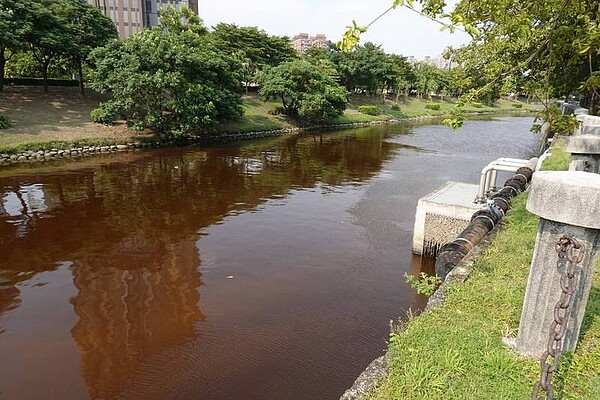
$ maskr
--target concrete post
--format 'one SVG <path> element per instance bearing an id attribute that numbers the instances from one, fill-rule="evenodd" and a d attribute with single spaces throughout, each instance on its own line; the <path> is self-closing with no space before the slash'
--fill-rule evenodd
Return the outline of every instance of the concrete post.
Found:
<path id="1" fill-rule="evenodd" d="M 600 117 L 596 116 L 588 115 L 579 115 L 575 117 L 580 123 L 580 128 L 576 131 L 576 135 L 583 134 L 591 134 L 600 135 Z"/>
<path id="2" fill-rule="evenodd" d="M 567 267 L 566 259 L 559 259 L 555 246 L 559 239 L 568 232 L 584 246 L 584 258 L 577 268 L 578 284 L 574 297 L 573 307 L 570 311 L 567 329 L 563 342 L 563 352 L 575 350 L 592 282 L 594 268 L 598 260 L 600 241 L 600 175 L 583 172 L 536 172 L 533 178 L 527 206 L 528 210 L 541 217 L 525 297 L 515 348 L 521 354 L 538 357 L 545 351 L 549 338 L 550 326 L 554 317 L 554 308 L 561 295 L 560 279 Z"/>
<path id="3" fill-rule="evenodd" d="M 594 173 L 599 173 L 600 165 L 600 135 L 584 134 L 582 135 L 574 136 L 569 138 L 566 146 L 565 151 L 572 154 L 569 170 L 572 171 L 580 171 Z"/>

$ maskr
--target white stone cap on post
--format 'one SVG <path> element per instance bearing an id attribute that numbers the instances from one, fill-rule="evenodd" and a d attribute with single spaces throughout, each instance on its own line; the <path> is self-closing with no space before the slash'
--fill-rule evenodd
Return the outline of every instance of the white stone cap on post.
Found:
<path id="1" fill-rule="evenodd" d="M 600 154 L 600 135 L 584 134 L 576 136 L 570 137 L 567 142 L 565 149 L 566 152 L 573 154 Z"/>
<path id="2" fill-rule="evenodd" d="M 600 135 L 600 117 L 591 115 L 579 115 L 575 117 L 579 121 L 581 125 L 578 130 L 578 134 L 589 134 Z"/>
<path id="3" fill-rule="evenodd" d="M 533 175 L 528 201 L 526 206 L 529 211 L 545 219 L 571 225 L 600 230 L 600 174 L 576 171 L 540 171 Z"/>

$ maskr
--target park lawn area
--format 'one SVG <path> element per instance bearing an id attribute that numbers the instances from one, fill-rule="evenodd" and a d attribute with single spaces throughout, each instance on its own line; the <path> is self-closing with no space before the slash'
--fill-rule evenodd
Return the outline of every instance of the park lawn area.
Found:
<path id="1" fill-rule="evenodd" d="M 506 219 L 506 227 L 500 232 L 492 245 L 481 258 L 474 261 L 472 273 L 466 282 L 450 285 L 447 289 L 448 296 L 443 306 L 415 317 L 407 322 L 400 322 L 391 332 L 389 344 L 389 372 L 368 399 L 522 399 L 531 398 L 532 389 L 540 374 L 539 361 L 519 356 L 502 343 L 502 337 L 516 337 L 539 218 L 525 210 L 526 193 L 514 200 L 513 208 Z M 576 354 L 565 354 L 561 359 L 559 371 L 554 374 L 553 385 L 556 391 L 555 399 L 600 399 L 600 375 L 598 371 L 600 364 L 600 273 L 597 268 Z M 552 156 L 544 165 L 544 169 L 561 170 L 567 169 L 569 156 L 557 146 Z"/>
<path id="2" fill-rule="evenodd" d="M 49 87 L 49 94 L 44 94 L 41 87 L 14 87 L 8 86 L 0 96 L 0 113 L 6 114 L 9 118 L 11 127 L 0 131 L 0 150 L 35 148 L 43 148 L 63 142 L 87 141 L 91 143 L 114 142 L 125 142 L 141 134 L 128 128 L 123 124 L 108 126 L 91 122 L 90 112 L 104 97 L 92 91 L 87 92 L 86 97 L 82 98 L 77 87 L 65 88 Z"/>
<path id="3" fill-rule="evenodd" d="M 294 125 L 287 121 L 285 117 L 280 115 L 273 115 L 272 113 L 280 104 L 280 102 L 274 101 L 262 101 L 255 95 L 247 95 L 242 97 L 244 114 L 239 121 L 231 122 L 223 125 L 219 130 L 229 133 L 242 133 L 273 130 L 285 128 L 292 128 Z"/>
<path id="4" fill-rule="evenodd" d="M 43 94 L 41 87 L 22 87 L 6 86 L 4 92 L 0 94 L 0 113 L 7 114 L 11 125 L 8 129 L 0 130 L 0 152 L 16 152 L 29 149 L 33 150 L 68 147 L 74 145 L 98 145 L 130 142 L 139 139 L 148 139 L 154 136 L 151 131 L 139 132 L 128 128 L 124 122 L 109 126 L 91 122 L 90 112 L 106 97 L 91 90 L 82 99 L 77 88 L 65 88 L 49 87 L 49 94 Z M 400 99 L 399 104 L 387 99 L 384 103 L 380 97 L 351 96 L 349 106 L 343 115 L 333 120 L 330 124 L 368 123 L 419 117 L 450 115 L 455 105 L 452 100 L 438 100 L 432 101 L 416 98 Z M 263 101 L 254 93 L 242 97 L 244 114 L 239 120 L 223 124 L 217 128 L 217 133 L 242 133 L 290 128 L 298 125 L 281 115 L 274 115 L 273 111 L 281 104 L 277 101 Z M 499 100 L 494 107 L 483 106 L 479 108 L 468 106 L 464 109 L 471 113 L 486 112 L 529 111 L 535 107 L 522 103 L 522 109 L 516 109 L 512 107 L 513 102 Z M 362 104 L 378 104 L 382 114 L 373 116 L 360 113 L 357 109 Z M 427 103 L 435 103 L 440 105 L 440 110 L 432 110 L 424 108 Z"/>

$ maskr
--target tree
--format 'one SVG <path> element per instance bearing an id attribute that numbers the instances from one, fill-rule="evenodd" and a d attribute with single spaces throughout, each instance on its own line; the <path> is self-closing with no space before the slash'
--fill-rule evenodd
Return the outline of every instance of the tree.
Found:
<path id="1" fill-rule="evenodd" d="M 211 38 L 218 49 L 236 58 L 242 65 L 243 80 L 248 91 L 248 86 L 255 78 L 256 73 L 263 70 L 268 66 L 276 66 L 283 62 L 297 58 L 297 54 L 291 45 L 290 39 L 286 37 L 271 36 L 256 27 L 239 27 L 234 24 L 219 23 L 212 32 Z"/>
<path id="2" fill-rule="evenodd" d="M 462 56 L 462 62 L 470 62 L 473 66 L 470 71 L 478 74 L 474 85 L 482 85 L 469 93 L 473 97 L 493 87 L 492 94 L 500 90 L 504 79 L 527 80 L 525 87 L 546 99 L 559 96 L 580 95 L 582 104 L 593 112 L 597 111 L 600 94 L 600 2 L 596 0 L 534 0 L 525 2 L 516 0 L 482 0 L 478 1 L 462 0 L 449 12 L 443 11 L 447 3 L 443 0 L 394 0 L 386 13 L 400 6 L 412 8 L 415 3 L 421 4 L 423 13 L 441 23 L 451 31 L 461 29 L 471 34 L 474 40 Z M 357 44 L 361 34 L 368 28 L 354 23 L 345 34 L 339 46 L 348 50 Z M 481 68 L 476 68 L 477 62 Z M 439 20 L 446 17 L 445 21 Z"/>
<path id="3" fill-rule="evenodd" d="M 197 19 L 185 20 L 186 13 L 166 10 L 162 15 L 173 16 L 176 12 L 180 17 L 161 20 L 165 25 L 155 28 L 148 28 L 123 40 L 109 42 L 105 47 L 94 50 L 91 57 L 96 67 L 93 77 L 93 87 L 102 92 L 110 92 L 113 97 L 92 112 L 92 117 L 96 122 L 111 123 L 119 118 L 126 119 L 128 124 L 137 129 L 150 128 L 165 136 L 190 134 L 202 129 L 208 129 L 220 122 L 234 119 L 242 114 L 241 103 L 240 65 L 232 58 L 217 50 L 206 37 L 201 20 Z M 183 21 L 183 25 L 170 25 L 174 21 Z"/>
<path id="4" fill-rule="evenodd" d="M 239 27 L 234 24 L 220 23 L 214 27 L 212 34 L 212 39 L 218 48 L 232 55 L 240 52 L 255 65 L 258 70 L 262 70 L 266 66 L 276 66 L 283 62 L 292 60 L 298 57 L 296 52 L 293 48 L 289 38 L 269 35 L 266 32 L 255 27 Z"/>
<path id="5" fill-rule="evenodd" d="M 66 17 L 76 43 L 65 52 L 67 56 L 72 57 L 76 65 L 79 76 L 81 94 L 84 95 L 83 74 L 83 63 L 94 48 L 100 47 L 105 44 L 110 40 L 118 37 L 117 31 L 112 21 L 101 13 L 99 9 L 88 4 L 83 0 L 69 0 Z"/>
<path id="6" fill-rule="evenodd" d="M 75 33 L 68 21 L 69 4 L 64 0 L 40 0 L 32 2 L 32 27 L 27 33 L 25 37 L 33 56 L 39 63 L 43 79 L 43 84 L 44 92 L 48 91 L 47 85 L 48 77 L 48 68 L 53 59 L 62 54 L 68 53 L 71 48 L 77 43 Z"/>
<path id="7" fill-rule="evenodd" d="M 276 67 L 270 69 L 261 75 L 259 80 L 262 86 L 260 92 L 261 96 L 268 98 L 280 98 L 285 114 L 293 118 L 300 118 L 312 122 L 322 121 L 340 116 L 348 104 L 346 90 L 316 66 L 304 60 L 296 60 L 283 63 Z"/>
<path id="8" fill-rule="evenodd" d="M 33 12 L 37 9 L 34 3 L 30 0 L 0 0 L 0 92 L 3 92 L 3 85 L 6 63 L 14 56 L 16 52 L 24 48 L 25 44 L 25 39 L 29 33 L 32 27 L 32 20 Z"/>
<path id="9" fill-rule="evenodd" d="M 306 60 L 317 67 L 325 73 L 335 81 L 339 83 L 341 81 L 341 77 L 335 65 L 332 60 L 332 56 L 334 48 L 330 41 L 328 47 L 311 47 L 306 50 L 302 55 L 302 59 Z"/>
<path id="10" fill-rule="evenodd" d="M 408 62 L 406 58 L 400 55 L 392 54 L 387 56 L 391 65 L 391 71 L 392 71 L 389 84 L 391 89 L 393 89 L 396 94 L 396 103 L 402 93 L 406 99 L 410 91 L 410 89 L 416 80 L 413 66 Z"/>

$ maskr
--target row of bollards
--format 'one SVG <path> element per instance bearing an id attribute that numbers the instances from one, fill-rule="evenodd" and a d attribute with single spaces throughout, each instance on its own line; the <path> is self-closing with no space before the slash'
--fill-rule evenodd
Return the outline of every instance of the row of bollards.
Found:
<path id="1" fill-rule="evenodd" d="M 600 242 L 600 130 L 583 125 L 579 132 L 589 132 L 569 138 L 565 151 L 572 153 L 569 171 L 559 172 L 536 172 L 533 177 L 526 209 L 541 217 L 517 336 L 511 343 L 520 354 L 540 357 L 541 375 L 533 390 L 533 399 L 538 399 L 541 392 L 546 394 L 546 399 L 552 399 L 554 392 L 551 382 L 552 374 L 556 371 L 561 354 L 575 351 L 592 284 L 595 266 L 598 262 Z M 584 121 L 592 121 L 599 126 L 600 118 L 587 116 Z"/>

